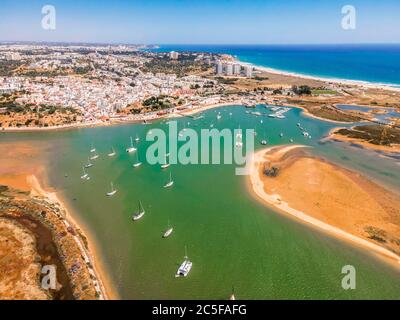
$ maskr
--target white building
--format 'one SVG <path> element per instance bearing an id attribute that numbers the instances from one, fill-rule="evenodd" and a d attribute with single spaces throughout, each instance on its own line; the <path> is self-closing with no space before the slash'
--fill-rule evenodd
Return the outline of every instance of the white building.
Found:
<path id="1" fill-rule="evenodd" d="M 220 75 L 223 74 L 223 66 L 221 62 L 218 62 L 216 65 L 216 74 Z"/>
<path id="2" fill-rule="evenodd" d="M 226 75 L 228 76 L 232 76 L 233 74 L 233 65 L 231 64 L 227 64 L 226 67 Z"/>
<path id="3" fill-rule="evenodd" d="M 240 75 L 241 71 L 241 65 L 239 64 L 235 64 L 233 67 L 233 73 L 236 75 Z"/>
<path id="4" fill-rule="evenodd" d="M 179 53 L 174 51 L 171 51 L 169 55 L 171 59 L 177 60 L 179 57 Z"/>
<path id="5" fill-rule="evenodd" d="M 245 71 L 246 77 L 251 78 L 252 78 L 253 74 L 253 67 L 249 66 L 246 66 Z"/>

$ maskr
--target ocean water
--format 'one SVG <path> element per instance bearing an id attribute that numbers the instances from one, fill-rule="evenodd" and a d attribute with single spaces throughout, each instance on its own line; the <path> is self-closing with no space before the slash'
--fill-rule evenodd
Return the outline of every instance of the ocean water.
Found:
<path id="1" fill-rule="evenodd" d="M 257 65 L 284 71 L 307 75 L 327 78 L 356 80 L 384 84 L 400 87 L 400 44 L 396 45 L 386 45 L 161 45 L 157 51 L 192 51 L 218 53 L 226 53 L 236 56 L 239 60 Z"/>
<path id="2" fill-rule="evenodd" d="M 250 192 L 247 177 L 235 176 L 235 165 L 174 165 L 166 171 L 146 163 L 145 152 L 150 142 L 144 141 L 148 130 L 159 128 L 167 130 L 167 125 L 161 120 L 150 125 L 132 124 L 54 132 L 9 134 L 0 135 L 3 141 L 46 141 L 48 145 L 48 165 L 50 184 L 62 193 L 69 207 L 73 209 L 94 237 L 107 273 L 123 299 L 228 299 L 233 285 L 238 299 L 400 299 L 400 272 L 369 253 L 325 234 L 271 209 L 259 202 Z M 216 121 L 216 109 L 203 112 L 204 118 L 196 121 L 186 118 L 177 119 L 180 129 L 188 125 L 197 131 L 212 124 L 218 129 L 252 128 L 258 132 L 256 147 L 261 149 L 260 140 L 267 138 L 270 145 L 288 144 L 292 137 L 297 144 L 310 145 L 313 153 L 323 156 L 334 162 L 359 171 L 371 178 L 394 189 L 400 187 L 400 172 L 395 161 L 348 145 L 332 143 L 322 144 L 318 142 L 332 129 L 332 124 L 302 116 L 300 110 L 292 109 L 285 120 L 274 119 L 247 114 L 242 106 L 221 107 L 222 120 Z M 341 288 L 342 266 L 355 265 L 357 272 L 357 289 L 346 291 Z M 84 182 L 79 178 L 93 143 L 100 155 L 93 168 L 88 170 L 92 180 Z M 176 279 L 174 275 L 185 254 L 185 245 L 194 266 L 188 278 Z M 130 136 L 142 138 L 137 145 L 141 161 L 145 162 L 140 169 L 131 168 L 137 156 L 125 152 Z M 135 223 L 131 218 L 141 200 L 147 212 L 142 220 Z M 174 228 L 174 234 L 168 239 L 161 239 L 169 219 Z M 305 139 L 297 127 L 298 121 L 312 135 L 313 139 Z M 172 190 L 162 188 L 169 178 L 171 171 L 176 182 Z M 112 181 L 119 192 L 112 199 L 106 196 Z M 117 152 L 116 158 L 106 157 L 112 145 Z M 258 106 L 256 110 L 267 114 L 266 108 Z"/>

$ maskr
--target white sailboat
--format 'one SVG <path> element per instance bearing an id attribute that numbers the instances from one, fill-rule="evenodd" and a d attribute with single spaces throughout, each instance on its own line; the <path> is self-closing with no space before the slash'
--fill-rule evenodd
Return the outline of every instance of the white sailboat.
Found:
<path id="1" fill-rule="evenodd" d="M 141 201 L 139 201 L 139 209 L 133 216 L 133 220 L 136 221 L 140 220 L 145 214 L 145 211 L 142 205 Z"/>
<path id="2" fill-rule="evenodd" d="M 143 163 L 139 161 L 139 157 L 138 153 L 136 154 L 137 162 L 133 164 L 133 167 L 136 168 L 140 167 L 142 164 Z"/>
<path id="3" fill-rule="evenodd" d="M 176 274 L 176 277 L 187 277 L 189 273 L 191 270 L 193 264 L 189 259 L 187 255 L 186 249 L 186 245 L 185 247 L 185 254 L 184 261 L 179 268 Z"/>
<path id="4" fill-rule="evenodd" d="M 141 141 L 140 140 L 139 136 L 136 136 L 135 141 L 137 142 Z"/>
<path id="5" fill-rule="evenodd" d="M 243 146 L 243 140 L 242 142 L 243 136 L 239 125 L 239 130 L 240 130 L 236 135 L 236 142 L 235 144 L 237 148 L 242 148 Z"/>
<path id="6" fill-rule="evenodd" d="M 230 297 L 229 296 L 229 300 L 233 301 L 237 299 L 236 298 L 234 292 L 234 288 L 232 288 L 232 293 Z"/>
<path id="7" fill-rule="evenodd" d="M 133 139 L 134 138 L 130 137 L 130 143 L 131 141 L 130 145 L 131 146 L 126 149 L 127 153 L 131 153 L 135 151 L 136 151 L 136 149 L 133 145 Z"/>
<path id="8" fill-rule="evenodd" d="M 96 152 L 96 148 L 92 145 L 90 151 L 92 153 Z"/>
<path id="9" fill-rule="evenodd" d="M 99 158 L 99 155 L 95 152 L 94 151 L 94 155 L 90 157 L 90 160 L 95 160 Z"/>
<path id="10" fill-rule="evenodd" d="M 174 185 L 174 181 L 172 179 L 172 173 L 170 173 L 170 179 L 168 183 L 166 184 L 165 184 L 164 188 L 169 188 L 173 186 Z"/>
<path id="11" fill-rule="evenodd" d="M 111 183 L 111 191 L 106 194 L 106 195 L 110 197 L 113 196 L 117 193 L 117 191 L 114 187 L 113 183 Z"/>
<path id="12" fill-rule="evenodd" d="M 162 170 L 163 169 L 166 169 L 170 167 L 171 165 L 171 164 L 166 162 L 165 164 L 161 165 Z"/>
<path id="13" fill-rule="evenodd" d="M 111 152 L 107 155 L 110 157 L 114 157 L 116 154 L 116 153 L 113 147 L 112 146 Z"/>
<path id="14" fill-rule="evenodd" d="M 168 222 L 168 228 L 163 235 L 163 238 L 167 238 L 172 234 L 174 229 L 173 230 L 173 226 L 172 228 L 169 221 Z"/>
<path id="15" fill-rule="evenodd" d="M 85 168 L 90 168 L 94 166 L 93 162 L 92 164 L 89 157 L 88 159 L 88 162 L 85 166 Z"/>
<path id="16" fill-rule="evenodd" d="M 90 178 L 88 174 L 85 169 L 85 167 L 83 167 L 83 175 L 81 177 L 82 180 L 89 180 Z"/>

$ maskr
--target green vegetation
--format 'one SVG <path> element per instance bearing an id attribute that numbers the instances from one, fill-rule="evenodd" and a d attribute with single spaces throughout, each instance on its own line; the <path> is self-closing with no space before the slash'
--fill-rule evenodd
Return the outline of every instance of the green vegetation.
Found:
<path id="1" fill-rule="evenodd" d="M 150 111 L 154 111 L 166 109 L 173 107 L 174 107 L 175 104 L 172 100 L 176 98 L 160 95 L 159 97 L 154 97 L 154 96 L 148 99 L 147 99 L 142 103 L 145 108 L 146 109 L 150 109 Z"/>
<path id="2" fill-rule="evenodd" d="M 8 61 L 0 60 L 0 76 L 11 76 L 13 73 L 13 71 L 22 65 L 23 65 L 23 63 L 18 61 Z"/>
<path id="3" fill-rule="evenodd" d="M 238 79 L 236 78 L 230 78 L 216 77 L 216 80 L 221 83 L 224 84 L 228 85 L 232 85 L 235 84 Z"/>
<path id="4" fill-rule="evenodd" d="M 336 133 L 352 138 L 363 140 L 368 142 L 372 144 L 379 145 L 389 146 L 392 144 L 400 144 L 400 128 L 394 128 L 377 125 L 366 125 L 364 126 L 357 126 L 352 129 L 339 129 Z"/>
<path id="5" fill-rule="evenodd" d="M 337 95 L 338 93 L 338 92 L 334 90 L 324 89 L 312 89 L 311 92 L 314 95 Z"/>
<path id="6" fill-rule="evenodd" d="M 300 86 L 292 86 L 292 90 L 295 94 L 300 95 L 310 95 L 312 92 L 310 87 L 306 85 L 302 85 Z"/>
<path id="7" fill-rule="evenodd" d="M 210 66 L 201 61 L 194 60 L 198 57 L 193 54 L 181 54 L 177 60 L 172 60 L 166 55 L 154 57 L 148 62 L 146 62 L 142 68 L 142 72 L 150 72 L 154 74 L 159 73 L 170 74 L 174 74 L 180 77 L 203 72 L 210 70 Z"/>

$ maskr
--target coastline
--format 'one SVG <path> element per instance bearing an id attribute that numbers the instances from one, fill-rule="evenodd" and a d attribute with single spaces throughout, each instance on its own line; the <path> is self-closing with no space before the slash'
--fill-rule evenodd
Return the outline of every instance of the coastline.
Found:
<path id="1" fill-rule="evenodd" d="M 238 63 L 244 66 L 249 66 L 253 67 L 257 70 L 264 72 L 280 75 L 318 81 L 331 83 L 361 87 L 373 89 L 389 90 L 391 91 L 400 92 L 400 85 L 392 84 L 378 83 L 359 80 L 355 80 L 335 78 L 307 75 L 299 73 L 281 70 L 262 66 L 247 62 L 244 62 L 236 58 L 235 59 Z"/>
<path id="2" fill-rule="evenodd" d="M 94 273 L 94 280 L 95 285 L 102 293 L 102 297 L 99 299 L 108 300 L 116 300 L 119 296 L 110 279 L 106 275 L 105 269 L 102 264 L 99 258 L 99 250 L 95 243 L 93 235 L 89 232 L 87 227 L 83 224 L 66 204 L 59 192 L 53 192 L 46 190 L 35 175 L 31 175 L 27 177 L 27 181 L 31 188 L 32 194 L 42 197 L 51 203 L 59 206 L 66 214 L 65 218 L 66 224 L 71 226 L 75 229 L 80 229 L 82 233 L 87 240 L 87 249 L 81 239 L 77 240 L 83 256 L 89 261 L 93 267 Z"/>
<path id="3" fill-rule="evenodd" d="M 257 198 L 257 199 L 279 211 L 299 221 L 342 240 L 349 242 L 362 248 L 367 249 L 371 252 L 376 254 L 387 262 L 398 267 L 400 266 L 400 256 L 393 252 L 381 246 L 364 239 L 324 222 L 309 215 L 305 212 L 292 208 L 289 204 L 281 200 L 279 194 L 268 194 L 264 189 L 264 183 L 260 177 L 259 166 L 265 162 L 264 155 L 278 147 L 273 147 L 257 151 L 253 156 L 250 172 L 248 180 L 251 191 Z M 287 152 L 296 149 L 306 147 L 301 145 L 296 145 L 292 146 L 287 146 L 280 149 L 279 152 Z"/>

